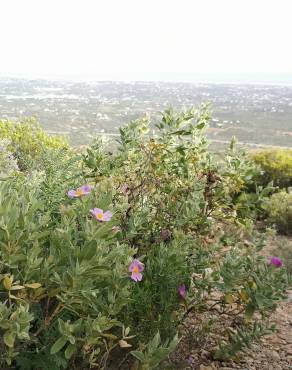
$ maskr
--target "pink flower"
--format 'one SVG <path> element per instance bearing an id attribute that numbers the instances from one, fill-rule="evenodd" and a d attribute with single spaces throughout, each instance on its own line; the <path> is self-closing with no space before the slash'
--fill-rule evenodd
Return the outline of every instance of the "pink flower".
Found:
<path id="1" fill-rule="evenodd" d="M 80 187 L 75 190 L 69 190 L 67 194 L 70 198 L 75 198 L 90 194 L 91 188 L 91 186 L 86 184 Z"/>
<path id="2" fill-rule="evenodd" d="M 144 265 L 137 259 L 133 259 L 133 260 L 130 266 L 129 267 L 129 272 L 133 273 L 131 275 L 131 277 L 135 282 L 143 280 L 142 279 L 142 273 L 141 273 L 144 269 Z"/>
<path id="3" fill-rule="evenodd" d="M 90 212 L 96 219 L 97 220 L 101 222 L 106 221 L 106 222 L 111 220 L 112 216 L 113 216 L 111 212 L 109 211 L 103 212 L 103 210 L 98 208 L 93 208 L 95 209 L 91 209 Z"/>
<path id="4" fill-rule="evenodd" d="M 185 298 L 187 294 L 187 292 L 185 284 L 180 284 L 178 288 L 178 294 L 181 299 L 185 299 Z"/>
<path id="5" fill-rule="evenodd" d="M 270 263 L 276 267 L 278 268 L 282 267 L 283 264 L 281 259 L 277 257 L 274 256 L 270 258 Z"/>

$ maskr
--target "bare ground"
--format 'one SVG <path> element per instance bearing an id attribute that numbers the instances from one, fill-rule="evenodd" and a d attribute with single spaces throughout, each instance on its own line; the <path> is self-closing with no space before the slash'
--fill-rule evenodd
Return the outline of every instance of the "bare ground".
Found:
<path id="1" fill-rule="evenodd" d="M 173 363 L 176 369 L 187 370 L 216 370 L 214 369 L 229 370 L 235 369 L 244 370 L 292 370 L 292 289 L 288 293 L 288 299 L 280 304 L 269 320 L 277 325 L 277 331 L 267 336 L 263 337 L 260 343 L 254 345 L 252 349 L 238 357 L 236 361 L 224 362 L 214 361 L 211 355 L 212 347 L 214 343 L 210 337 L 207 341 L 198 341 L 195 334 L 192 338 L 191 332 L 204 321 L 205 317 L 189 317 L 186 323 L 185 327 L 187 331 L 185 337 L 179 346 L 173 359 Z M 264 249 L 263 254 L 267 256 L 272 255 L 275 250 L 273 242 Z M 231 325 L 227 318 L 222 317 L 222 326 Z M 289 248 L 292 246 L 290 237 L 289 240 Z"/>

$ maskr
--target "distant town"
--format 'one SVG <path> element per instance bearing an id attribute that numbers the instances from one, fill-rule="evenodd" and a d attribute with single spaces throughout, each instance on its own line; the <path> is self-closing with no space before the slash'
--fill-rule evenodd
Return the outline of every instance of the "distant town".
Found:
<path id="1" fill-rule="evenodd" d="M 179 109 L 184 107 L 197 106 L 203 102 L 209 103 L 212 112 L 212 116 L 207 133 L 209 139 L 216 143 L 223 144 L 235 136 L 242 145 L 253 146 L 275 146 L 292 147 L 292 86 L 276 85 L 208 84 L 157 82 L 83 82 L 32 80 L 5 78 L 0 78 L 0 119 L 7 119 L 18 120 L 34 116 L 49 133 L 66 135 L 73 145 L 89 144 L 96 135 L 107 134 L 114 135 L 118 133 L 118 128 L 131 120 L 149 113 L 154 121 L 159 119 L 159 113 L 169 106 Z"/>

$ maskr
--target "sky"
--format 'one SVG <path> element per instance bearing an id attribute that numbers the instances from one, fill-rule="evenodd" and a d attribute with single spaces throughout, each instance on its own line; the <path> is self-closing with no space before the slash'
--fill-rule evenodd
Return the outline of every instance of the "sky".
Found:
<path id="1" fill-rule="evenodd" d="M 292 0 L 24 0 L 0 0 L 0 76 L 9 76 L 89 79 L 180 80 L 187 79 L 191 76 L 242 76 L 279 75 L 284 79 L 288 76 L 292 77 L 292 50 L 291 46 L 292 26 Z"/>

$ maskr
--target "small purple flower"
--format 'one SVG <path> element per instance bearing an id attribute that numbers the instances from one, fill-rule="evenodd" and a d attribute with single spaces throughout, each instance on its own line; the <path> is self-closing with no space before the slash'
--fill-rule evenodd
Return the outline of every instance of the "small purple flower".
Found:
<path id="1" fill-rule="evenodd" d="M 98 208 L 93 208 L 95 209 L 91 209 L 90 212 L 96 219 L 97 220 L 102 222 L 105 221 L 110 221 L 113 215 L 112 214 L 110 211 L 103 212 L 103 210 Z"/>
<path id="2" fill-rule="evenodd" d="M 277 257 L 273 256 L 270 259 L 270 264 L 271 264 L 278 268 L 282 267 L 283 264 L 281 259 Z"/>
<path id="3" fill-rule="evenodd" d="M 131 279 L 137 282 L 137 281 L 141 281 L 143 276 L 141 272 L 144 270 L 144 265 L 137 259 L 133 259 L 133 260 L 129 267 L 129 272 L 131 272 Z"/>
<path id="4" fill-rule="evenodd" d="M 178 294 L 181 299 L 185 299 L 185 298 L 187 294 L 187 290 L 185 284 L 180 284 L 178 288 Z"/>
<path id="5" fill-rule="evenodd" d="M 88 195 L 90 192 L 92 187 L 91 186 L 86 184 L 80 187 L 75 190 L 73 189 L 68 191 L 67 195 L 71 198 L 75 198 L 80 197 L 86 195 Z"/>

